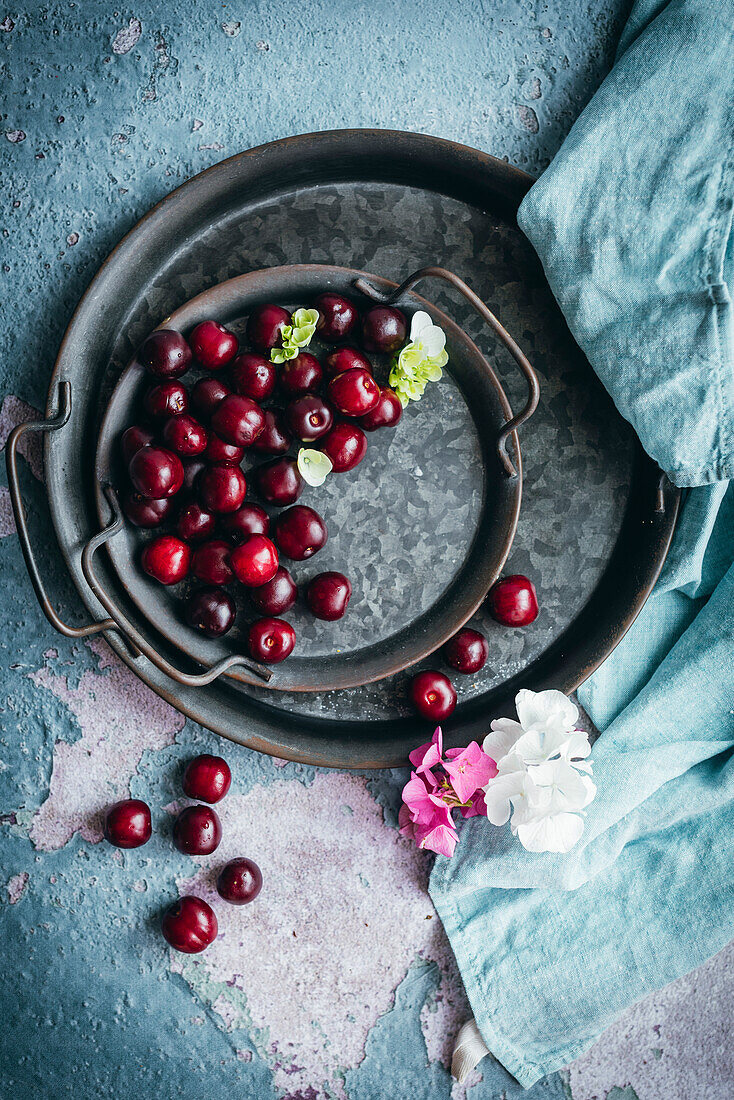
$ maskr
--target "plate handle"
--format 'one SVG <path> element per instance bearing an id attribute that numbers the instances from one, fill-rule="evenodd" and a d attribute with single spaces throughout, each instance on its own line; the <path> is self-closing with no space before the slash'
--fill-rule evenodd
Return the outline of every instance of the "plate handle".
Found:
<path id="1" fill-rule="evenodd" d="M 386 292 L 377 289 L 367 279 L 360 277 L 353 281 L 355 288 L 372 300 L 391 305 L 424 278 L 439 278 L 459 291 L 492 330 L 516 361 L 528 384 L 528 398 L 522 410 L 505 424 L 497 436 L 496 447 L 498 457 L 507 476 L 516 477 L 517 473 L 507 451 L 507 440 L 510 434 L 526 421 L 537 408 L 540 392 L 537 376 L 529 361 L 512 337 L 485 304 L 464 281 L 447 269 L 432 266 L 420 269 L 411 275 L 396 289 Z"/>
<path id="2" fill-rule="evenodd" d="M 124 614 L 101 585 L 94 568 L 94 556 L 97 550 L 123 529 L 124 523 L 123 516 L 116 494 L 111 486 L 105 486 L 104 492 L 112 510 L 113 518 L 111 523 L 87 542 L 82 553 L 81 563 L 84 576 L 93 593 L 111 617 L 112 624 L 127 638 L 161 671 L 178 683 L 192 687 L 204 687 L 234 667 L 240 667 L 247 672 L 246 682 L 255 685 L 263 682 L 267 683 L 272 677 L 272 670 L 243 656 L 235 654 L 222 659 L 201 673 L 193 674 L 183 672 L 163 657 L 147 640 Z"/>

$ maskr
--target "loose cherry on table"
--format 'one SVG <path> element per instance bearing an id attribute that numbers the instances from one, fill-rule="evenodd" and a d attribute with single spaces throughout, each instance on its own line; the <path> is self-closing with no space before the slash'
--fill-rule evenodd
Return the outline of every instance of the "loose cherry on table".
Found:
<path id="1" fill-rule="evenodd" d="M 333 422 L 333 414 L 329 405 L 319 396 L 312 394 L 307 394 L 290 402 L 286 409 L 286 422 L 291 432 L 303 442 L 312 442 L 324 435 L 330 430 Z"/>
<path id="2" fill-rule="evenodd" d="M 274 304 L 265 304 L 253 310 L 248 319 L 246 332 L 248 341 L 260 351 L 266 351 L 280 344 L 282 328 L 291 325 L 291 315 L 286 309 Z"/>
<path id="3" fill-rule="evenodd" d="M 298 468 L 296 460 L 288 457 L 282 457 L 257 467 L 252 471 L 258 492 L 262 499 L 271 504 L 279 506 L 284 506 L 294 504 L 301 494 L 305 484 Z"/>
<path id="4" fill-rule="evenodd" d="M 300 396 L 318 389 L 323 379 L 323 370 L 315 356 L 308 352 L 301 351 L 296 358 L 285 362 L 281 368 L 279 381 L 282 392 L 289 398 Z"/>
<path id="5" fill-rule="evenodd" d="M 275 575 L 270 581 L 258 587 L 253 588 L 250 593 L 251 600 L 258 611 L 268 616 L 278 616 L 289 610 L 295 604 L 298 593 L 298 589 L 290 573 L 283 566 L 279 566 Z"/>
<path id="6" fill-rule="evenodd" d="M 347 577 L 340 573 L 330 571 L 319 574 L 313 578 L 308 587 L 306 596 L 308 605 L 311 611 L 317 618 L 328 621 L 335 621 L 339 619 L 345 614 L 352 592 L 352 586 Z"/>
<path id="7" fill-rule="evenodd" d="M 248 633 L 248 649 L 253 659 L 266 663 L 278 663 L 286 659 L 291 653 L 295 645 L 296 637 L 293 627 L 283 619 L 268 617 L 257 620 L 251 626 Z"/>
<path id="8" fill-rule="evenodd" d="M 138 359 L 148 372 L 157 378 L 170 379 L 180 377 L 189 367 L 192 360 L 192 352 L 184 337 L 176 331 L 162 329 L 151 334 L 144 342 L 138 353 Z"/>
<path id="9" fill-rule="evenodd" d="M 210 906 L 204 900 L 192 895 L 184 895 L 166 910 L 161 922 L 162 933 L 169 945 L 180 952 L 191 954 L 202 952 L 216 939 L 218 932 L 217 918 Z"/>
<path id="10" fill-rule="evenodd" d="M 206 429 L 193 417 L 186 413 L 180 415 L 172 416 L 163 423 L 162 433 L 163 443 L 181 457 L 194 457 L 204 452 L 207 448 L 208 438 Z"/>
<path id="11" fill-rule="evenodd" d="M 236 905 L 244 905 L 254 900 L 261 891 L 263 879 L 260 869 L 254 861 L 244 857 L 231 860 L 221 870 L 217 880 L 217 892 L 223 900 Z"/>
<path id="12" fill-rule="evenodd" d="M 358 312 L 356 306 L 347 298 L 328 292 L 319 296 L 313 304 L 319 313 L 319 319 L 317 323 L 317 330 L 321 339 L 327 343 L 334 343 L 346 339 L 354 329 L 358 321 Z"/>
<path id="13" fill-rule="evenodd" d="M 214 534 L 216 519 L 213 514 L 205 511 L 197 501 L 188 501 L 180 512 L 177 519 L 176 528 L 177 533 L 182 540 L 191 543 L 197 543 L 209 538 Z"/>
<path id="14" fill-rule="evenodd" d="M 196 358 L 201 365 L 210 370 L 217 370 L 231 361 L 238 351 L 238 341 L 235 335 L 221 324 L 213 320 L 206 320 L 197 325 L 190 334 L 189 343 Z"/>
<path id="15" fill-rule="evenodd" d="M 267 583 L 273 579 L 278 569 L 278 556 L 276 548 L 272 541 L 264 535 L 256 534 L 232 549 L 230 556 L 230 563 L 237 579 L 244 585 L 250 587 L 257 587 Z"/>
<path id="16" fill-rule="evenodd" d="M 333 377 L 350 369 L 363 369 L 372 374 L 373 368 L 369 359 L 358 349 L 351 347 L 340 347 L 330 352 L 325 358 L 323 362 L 324 371 L 329 377 Z"/>
<path id="17" fill-rule="evenodd" d="M 201 417 L 206 420 L 210 419 L 219 403 L 232 392 L 218 377 L 208 377 L 198 380 L 191 391 L 190 400 L 193 410 Z"/>
<path id="18" fill-rule="evenodd" d="M 272 392 L 276 383 L 276 370 L 272 362 L 257 354 L 251 353 L 242 353 L 235 358 L 229 370 L 230 385 L 234 393 L 251 399 L 259 403 L 265 400 Z"/>
<path id="19" fill-rule="evenodd" d="M 385 387 L 380 390 L 380 397 L 374 408 L 360 418 L 360 425 L 366 431 L 374 431 L 382 427 L 393 427 L 398 423 L 402 415 L 403 407 L 397 395 L 392 389 Z"/>
<path id="20" fill-rule="evenodd" d="M 128 520 L 136 526 L 146 529 L 152 529 L 161 525 L 170 514 L 174 506 L 173 498 L 166 498 L 155 500 L 147 498 L 130 490 L 123 497 L 121 503 L 122 509 Z"/>
<path id="21" fill-rule="evenodd" d="M 144 446 L 152 444 L 155 438 L 154 434 L 150 429 L 136 425 L 132 425 L 123 432 L 121 439 L 121 446 L 123 458 L 126 465 L 128 466 L 134 454 Z"/>
<path id="22" fill-rule="evenodd" d="M 510 575 L 497 582 L 489 592 L 487 603 L 491 614 L 499 622 L 506 626 L 519 627 L 528 625 L 536 619 L 539 613 L 537 594 L 533 584 L 525 575 Z"/>
<path id="23" fill-rule="evenodd" d="M 265 420 L 263 412 L 257 404 L 249 398 L 235 394 L 229 394 L 218 403 L 211 418 L 211 425 L 215 433 L 226 442 L 243 447 L 249 447 L 264 428 Z"/>
<path id="24" fill-rule="evenodd" d="M 246 503 L 235 512 L 224 515 L 221 519 L 221 529 L 234 544 L 241 543 L 251 536 L 256 534 L 267 535 L 269 531 L 270 521 L 268 516 L 264 509 L 255 504 Z"/>
<path id="25" fill-rule="evenodd" d="M 276 455 L 284 454 L 288 451 L 293 437 L 286 425 L 284 412 L 278 409 L 263 410 L 265 421 L 263 429 L 258 435 L 252 445 L 252 449 L 261 453 Z"/>
<path id="26" fill-rule="evenodd" d="M 320 442 L 320 448 L 331 460 L 334 472 L 346 472 L 354 468 L 362 461 L 367 449 L 367 440 L 363 431 L 355 425 L 344 423 L 338 423 L 331 430 Z"/>
<path id="27" fill-rule="evenodd" d="M 200 754 L 191 760 L 186 767 L 182 780 L 182 785 L 184 792 L 188 797 L 212 804 L 217 803 L 223 799 L 230 789 L 231 781 L 231 771 L 226 761 L 221 757 L 210 754 Z"/>
<path id="28" fill-rule="evenodd" d="M 179 491 L 183 483 L 184 471 L 180 458 L 170 450 L 152 445 L 148 445 L 141 448 L 134 453 L 128 466 L 129 475 L 134 487 L 142 496 L 152 499 L 160 499 L 170 497 Z"/>
<path id="29" fill-rule="evenodd" d="M 431 670 L 426 670 L 415 675 L 410 684 L 410 697 L 414 707 L 420 716 L 435 721 L 441 721 L 449 717 L 455 708 L 457 699 L 455 690 L 449 679 L 439 671 Z"/>
<path id="30" fill-rule="evenodd" d="M 216 514 L 233 512 L 240 508 L 245 498 L 247 483 L 242 470 L 237 466 L 226 463 L 218 463 L 204 468 L 197 479 L 196 486 L 200 501 L 205 510 Z"/>
<path id="31" fill-rule="evenodd" d="M 328 385 L 327 392 L 329 399 L 339 411 L 345 415 L 357 417 L 366 414 L 378 404 L 380 397 L 380 389 L 371 374 L 362 368 L 352 368 L 333 378 Z"/>
<path id="32" fill-rule="evenodd" d="M 152 834 L 151 814 L 150 809 L 144 801 L 137 799 L 127 799 L 116 803 L 107 809 L 104 822 L 104 836 L 110 843 L 119 848 L 130 849 L 140 847 L 148 841 Z"/>
<path id="33" fill-rule="evenodd" d="M 231 544 L 221 539 L 212 539 L 203 543 L 195 549 L 191 562 L 191 571 L 196 578 L 209 585 L 223 585 L 231 582 L 235 578 L 230 562 Z"/>
<path id="34" fill-rule="evenodd" d="M 206 449 L 203 456 L 206 462 L 213 463 L 239 464 L 244 457 L 245 452 L 245 448 L 228 443 L 218 437 L 214 432 L 210 432 Z"/>
<path id="35" fill-rule="evenodd" d="M 461 628 L 446 644 L 443 651 L 444 658 L 449 666 L 455 670 L 467 674 L 476 673 L 484 667 L 489 655 L 489 647 L 486 637 L 476 630 L 469 628 Z"/>
<path id="36" fill-rule="evenodd" d="M 196 805 L 187 807 L 176 818 L 173 828 L 173 843 L 179 851 L 193 855 L 208 855 L 215 851 L 221 841 L 222 833 L 221 824 L 218 814 L 209 806 Z"/>
<path id="37" fill-rule="evenodd" d="M 229 631 L 234 623 L 236 611 L 234 601 L 224 588 L 215 585 L 198 589 L 188 597 L 185 607 L 186 622 L 193 628 L 212 638 L 220 637 Z M 196 794 L 191 797 L 201 797 Z"/>
<path id="38" fill-rule="evenodd" d="M 171 535 L 160 535 L 144 547 L 141 557 L 141 563 L 144 571 L 154 579 L 167 586 L 179 583 L 188 575 L 191 564 L 192 556 L 190 547 L 178 537 Z"/>
<path id="39" fill-rule="evenodd" d="M 397 351 L 405 343 L 407 334 L 407 322 L 405 316 L 400 310 L 386 306 L 376 306 L 369 310 L 362 319 L 362 343 L 367 351 L 389 353 Z"/>
<path id="40" fill-rule="evenodd" d="M 199 474 L 206 468 L 206 464 L 202 457 L 183 459 L 184 477 L 182 488 L 188 493 L 193 493 Z"/>
<path id="41" fill-rule="evenodd" d="M 148 388 L 143 399 L 143 407 L 148 416 L 154 419 L 162 419 L 172 416 L 178 416 L 187 411 L 189 402 L 189 396 L 185 386 L 177 380 L 171 380 L 158 383 Z"/>
<path id="42" fill-rule="evenodd" d="M 296 505 L 279 514 L 274 524 L 274 540 L 278 548 L 285 556 L 294 560 L 305 560 L 309 558 L 324 546 L 328 538 L 327 528 L 321 516 L 313 509 L 307 506 Z"/>

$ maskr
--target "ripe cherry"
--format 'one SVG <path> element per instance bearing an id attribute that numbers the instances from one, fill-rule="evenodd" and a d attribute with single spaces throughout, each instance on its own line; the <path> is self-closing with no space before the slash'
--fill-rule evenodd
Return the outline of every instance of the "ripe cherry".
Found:
<path id="1" fill-rule="evenodd" d="M 134 487 L 142 496 L 152 499 L 161 499 L 175 495 L 183 485 L 184 471 L 180 458 L 169 450 L 151 445 L 140 448 L 133 456 L 128 467 L 130 478 Z"/>
<path id="2" fill-rule="evenodd" d="M 323 371 L 319 362 L 311 353 L 301 351 L 295 359 L 287 361 L 282 365 L 279 379 L 282 392 L 290 398 L 300 396 L 318 389 L 323 378 Z"/>
<path id="3" fill-rule="evenodd" d="M 262 874 L 257 864 L 247 858 L 238 858 L 230 861 L 222 868 L 217 880 L 217 891 L 222 899 L 232 904 L 243 905 L 253 901 L 258 895 L 262 887 Z"/>
<path id="4" fill-rule="evenodd" d="M 271 304 L 265 304 L 254 309 L 249 316 L 247 324 L 247 338 L 254 347 L 261 351 L 267 351 L 280 344 L 282 327 L 291 326 L 291 316 L 287 310 L 277 305 Z"/>
<path id="5" fill-rule="evenodd" d="M 217 918 L 210 906 L 203 900 L 192 895 L 185 895 L 167 909 L 162 919 L 162 934 L 171 947 L 181 952 L 190 954 L 202 952 L 216 939 L 218 932 Z"/>
<path id="6" fill-rule="evenodd" d="M 363 369 L 372 374 L 373 368 L 369 359 L 358 349 L 351 347 L 341 347 L 330 352 L 326 357 L 323 364 L 325 372 L 329 377 L 333 377 L 350 369 Z"/>
<path id="7" fill-rule="evenodd" d="M 208 439 L 206 430 L 200 423 L 187 413 L 170 417 L 164 424 L 162 430 L 163 443 L 181 457 L 193 457 L 202 453 L 206 450 Z"/>
<path id="8" fill-rule="evenodd" d="M 179 513 L 176 526 L 177 533 L 182 540 L 191 543 L 197 543 L 209 538 L 214 534 L 216 519 L 213 514 L 205 511 L 197 501 L 189 501 Z"/>
<path id="9" fill-rule="evenodd" d="M 130 461 L 135 453 L 143 447 L 152 444 L 154 440 L 154 433 L 147 428 L 134 425 L 127 428 L 123 433 L 121 439 L 122 454 L 125 464 L 129 465 Z"/>
<path id="10" fill-rule="evenodd" d="M 243 584 L 249 587 L 254 587 L 262 585 L 273 579 L 278 569 L 278 555 L 275 546 L 265 535 L 252 535 L 244 542 L 238 545 L 231 551 L 230 560 L 232 568 L 238 580 Z"/>
<path id="11" fill-rule="evenodd" d="M 182 335 L 176 331 L 163 329 L 153 333 L 145 340 L 138 354 L 139 362 L 155 377 L 166 379 L 176 378 L 185 373 L 192 361 L 191 349 Z"/>
<path id="12" fill-rule="evenodd" d="M 467 674 L 477 673 L 485 664 L 489 653 L 489 648 L 487 640 L 483 634 L 471 628 L 462 628 L 445 645 L 443 655 L 448 665 L 457 671 Z"/>
<path id="13" fill-rule="evenodd" d="M 455 690 L 449 679 L 443 673 L 433 670 L 426 670 L 414 676 L 410 685 L 410 698 L 418 714 L 425 718 L 435 721 L 441 721 L 449 717 L 455 708 L 457 699 Z"/>
<path id="14" fill-rule="evenodd" d="M 223 799 L 230 789 L 231 781 L 231 771 L 226 761 L 221 757 L 210 754 L 201 754 L 192 759 L 188 764 L 183 774 L 182 785 L 184 792 L 188 797 L 212 804 L 217 803 Z"/>
<path id="15" fill-rule="evenodd" d="M 245 449 L 241 447 L 226 442 L 218 437 L 214 432 L 210 432 L 206 449 L 204 453 L 204 458 L 207 463 L 215 463 L 238 464 L 244 459 Z"/>
<path id="16" fill-rule="evenodd" d="M 179 851 L 193 855 L 207 855 L 215 851 L 221 840 L 222 833 L 220 819 L 215 810 L 208 806 L 195 805 L 187 807 L 176 818 L 173 828 L 173 843 Z"/>
<path id="17" fill-rule="evenodd" d="M 367 351 L 388 353 L 397 351 L 406 342 L 407 330 L 407 324 L 405 316 L 401 311 L 392 307 L 382 306 L 376 306 L 369 310 L 362 319 L 362 344 Z"/>
<path id="18" fill-rule="evenodd" d="M 259 403 L 269 397 L 275 387 L 276 379 L 276 370 L 271 361 L 253 353 L 242 353 L 236 357 L 230 368 L 229 375 L 231 387 L 234 393 L 251 399 Z"/>
<path id="19" fill-rule="evenodd" d="M 393 427 L 398 423 L 402 415 L 403 407 L 397 395 L 392 389 L 386 387 L 381 389 L 379 399 L 374 408 L 360 418 L 360 424 L 365 431 L 374 431 L 382 427 Z"/>
<path id="20" fill-rule="evenodd" d="M 236 608 L 233 600 L 223 587 L 209 586 L 194 591 L 188 598 L 185 607 L 185 615 L 187 623 L 207 636 L 213 638 L 222 636 L 230 630 L 235 620 Z M 202 797 L 197 794 L 190 797 Z M 205 799 L 210 802 L 217 799 Z"/>
<path id="21" fill-rule="evenodd" d="M 192 407 L 198 416 L 205 420 L 209 420 L 220 402 L 232 392 L 218 377 L 207 377 L 199 380 L 192 389 L 190 398 Z"/>
<path id="22" fill-rule="evenodd" d="M 286 409 L 286 422 L 291 432 L 303 442 L 312 442 L 324 435 L 330 430 L 333 422 L 333 414 L 331 408 L 318 395 L 308 394 L 292 400 Z"/>
<path id="23" fill-rule="evenodd" d="M 293 504 L 300 497 L 305 484 L 294 459 L 286 457 L 282 457 L 255 468 L 253 472 L 257 490 L 262 499 L 271 504 L 282 506 Z"/>
<path id="24" fill-rule="evenodd" d="M 148 416 L 155 419 L 162 419 L 179 415 L 187 411 L 189 401 L 188 392 L 182 383 L 175 380 L 160 382 L 150 387 L 146 392 L 143 399 L 143 407 Z"/>
<path id="25" fill-rule="evenodd" d="M 321 449 L 331 460 L 334 472 L 345 472 L 355 468 L 362 460 L 367 450 L 367 440 L 363 431 L 357 426 L 345 423 L 338 423 L 331 430 L 320 442 Z"/>
<path id="26" fill-rule="evenodd" d="M 295 645 L 296 636 L 293 627 L 282 619 L 269 617 L 257 620 L 250 628 L 248 635 L 248 648 L 253 659 L 266 663 L 278 663 L 286 659 L 291 653 Z"/>
<path id="27" fill-rule="evenodd" d="M 537 594 L 533 583 L 524 575 L 510 575 L 497 582 L 489 592 L 487 602 L 492 616 L 499 622 L 506 626 L 519 627 L 528 625 L 536 619 L 539 613 Z"/>
<path id="28" fill-rule="evenodd" d="M 327 390 L 328 397 L 339 411 L 348 416 L 361 416 L 368 412 L 378 404 L 380 397 L 380 390 L 371 374 L 362 368 L 354 368 L 332 378 Z"/>
<path id="29" fill-rule="evenodd" d="M 215 433 L 225 441 L 243 447 L 249 447 L 264 427 L 265 421 L 263 412 L 257 404 L 249 398 L 234 394 L 229 394 L 218 404 L 211 418 L 211 424 Z"/>
<path id="30" fill-rule="evenodd" d="M 116 847 L 124 849 L 133 849 L 141 846 L 149 840 L 152 834 L 151 814 L 149 806 L 145 802 L 138 799 L 127 799 L 110 806 L 105 814 L 104 827 L 104 837 Z"/>
<path id="31" fill-rule="evenodd" d="M 261 453 L 276 455 L 285 454 L 289 448 L 293 437 L 286 425 L 283 411 L 279 409 L 263 410 L 265 421 L 264 428 L 252 444 L 252 449 Z"/>
<path id="32" fill-rule="evenodd" d="M 324 546 L 328 538 L 328 531 L 322 518 L 315 510 L 307 506 L 296 505 L 289 508 L 278 516 L 274 524 L 274 538 L 279 550 L 286 556 L 294 560 L 305 560 L 309 558 Z"/>
<path id="33" fill-rule="evenodd" d="M 244 500 L 247 486 L 245 477 L 240 467 L 222 463 L 206 466 L 197 479 L 196 486 L 200 501 L 205 511 L 212 512 L 216 514 L 234 512 L 241 506 Z"/>
<path id="34" fill-rule="evenodd" d="M 327 343 L 333 343 L 346 339 L 355 327 L 358 320 L 358 312 L 356 306 L 348 299 L 329 292 L 319 295 L 314 304 L 319 313 L 319 319 L 317 323 L 317 330 L 321 339 Z"/>
<path id="35" fill-rule="evenodd" d="M 211 539 L 195 549 L 191 562 L 191 571 L 196 578 L 210 585 L 223 585 L 229 583 L 235 578 L 230 562 L 231 544 L 221 539 Z"/>
<path id="36" fill-rule="evenodd" d="M 268 582 L 251 590 L 250 597 L 257 610 L 266 615 L 271 616 L 281 615 L 290 609 L 296 602 L 298 591 L 297 587 L 290 573 L 284 567 L 279 566 L 275 576 Z"/>
<path id="37" fill-rule="evenodd" d="M 178 537 L 171 535 L 161 535 L 145 546 L 141 556 L 141 563 L 144 570 L 147 574 L 164 585 L 172 585 L 178 583 L 188 575 L 191 563 L 191 548 Z"/>
<path id="38" fill-rule="evenodd" d="M 223 516 L 221 520 L 221 529 L 234 544 L 243 542 L 252 535 L 257 534 L 267 535 L 269 531 L 270 521 L 268 516 L 264 509 L 255 504 L 244 503 L 237 511 Z"/>
<path id="39" fill-rule="evenodd" d="M 173 500 L 169 498 L 154 500 L 146 498 L 136 492 L 127 492 L 123 498 L 121 504 L 124 513 L 128 520 L 136 526 L 147 529 L 151 529 L 160 526 L 169 515 L 173 507 Z"/>
<path id="40" fill-rule="evenodd" d="M 189 342 L 195 356 L 200 364 L 210 370 L 218 370 L 227 363 L 236 355 L 238 347 L 237 337 L 233 333 L 217 322 L 212 320 L 200 322 L 190 334 Z"/>
<path id="41" fill-rule="evenodd" d="M 352 592 L 352 586 L 347 577 L 340 573 L 331 571 L 319 574 L 313 578 L 308 587 L 306 596 L 308 605 L 311 611 L 317 618 L 329 621 L 335 621 L 339 619 L 345 614 Z"/>

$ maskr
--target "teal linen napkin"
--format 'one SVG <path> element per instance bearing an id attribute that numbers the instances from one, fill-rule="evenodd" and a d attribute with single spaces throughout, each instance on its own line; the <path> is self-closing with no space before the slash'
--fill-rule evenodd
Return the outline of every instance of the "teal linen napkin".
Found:
<path id="1" fill-rule="evenodd" d="M 451 941 L 481 1035 L 491 1052 L 526 1087 L 581 1055 L 627 1006 L 701 964 L 734 936 L 734 486 L 724 480 L 734 474 L 734 362 L 730 297 L 732 180 L 731 155 L 733 5 L 705 0 L 653 4 L 648 0 L 634 6 L 612 73 L 576 123 L 554 163 L 522 203 L 519 221 L 538 252 L 574 335 L 648 450 L 678 484 L 700 486 L 687 491 L 668 560 L 652 597 L 619 647 L 578 693 L 602 734 L 592 752 L 598 796 L 588 809 L 583 837 L 568 855 L 527 853 L 509 831 L 476 817 L 465 822 L 454 858 L 437 857 L 429 890 Z"/>

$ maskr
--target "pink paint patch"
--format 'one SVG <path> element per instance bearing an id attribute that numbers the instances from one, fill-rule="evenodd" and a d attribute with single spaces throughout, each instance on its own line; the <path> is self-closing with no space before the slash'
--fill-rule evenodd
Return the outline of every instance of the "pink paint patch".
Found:
<path id="1" fill-rule="evenodd" d="M 0 486 L 0 538 L 5 538 L 16 533 L 16 527 L 11 504 L 9 491 L 5 486 Z"/>
<path id="2" fill-rule="evenodd" d="M 6 885 L 6 889 L 8 894 L 10 904 L 16 904 L 22 897 L 26 889 L 29 879 L 29 874 L 26 872 L 21 872 L 11 877 Z"/>
<path id="3" fill-rule="evenodd" d="M 13 428 L 17 425 L 28 421 L 41 419 L 42 415 L 39 411 L 13 395 L 9 395 L 5 399 L 0 410 L 0 449 L 4 449 L 9 435 Z M 37 432 L 25 434 L 19 445 L 18 451 L 27 461 L 35 477 L 43 481 L 43 468 L 41 444 L 41 437 Z"/>

